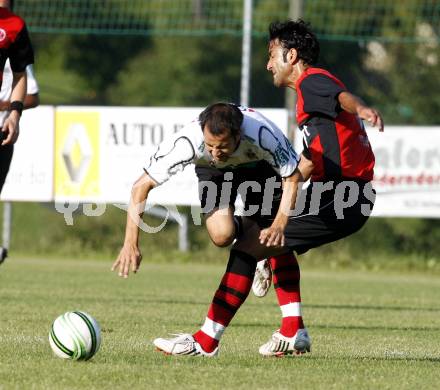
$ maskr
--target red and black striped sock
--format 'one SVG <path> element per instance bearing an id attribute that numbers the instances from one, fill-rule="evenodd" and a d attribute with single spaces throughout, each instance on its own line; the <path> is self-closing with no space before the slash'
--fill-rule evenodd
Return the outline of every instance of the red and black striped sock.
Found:
<path id="1" fill-rule="evenodd" d="M 293 337 L 296 333 L 298 329 L 304 328 L 304 324 L 302 319 L 301 310 L 300 281 L 300 269 L 295 255 L 289 253 L 270 258 L 270 262 L 273 274 L 273 281 L 279 304 L 282 314 L 282 321 L 280 329 L 280 333 L 287 337 Z"/>
<path id="2" fill-rule="evenodd" d="M 217 346 L 224 331 L 241 305 L 246 299 L 251 288 L 256 266 L 256 259 L 249 255 L 243 252 L 235 250 L 231 250 L 228 265 L 219 287 L 216 292 L 209 308 L 207 316 L 201 329 L 193 335 L 194 339 L 198 342 L 206 352 L 212 352 Z"/>

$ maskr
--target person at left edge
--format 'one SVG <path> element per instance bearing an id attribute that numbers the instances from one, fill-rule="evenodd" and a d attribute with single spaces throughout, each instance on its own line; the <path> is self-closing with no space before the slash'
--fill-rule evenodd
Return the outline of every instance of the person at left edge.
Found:
<path id="1" fill-rule="evenodd" d="M 9 101 L 7 109 L 8 113 L 5 117 L 0 132 L 0 192 L 2 190 L 9 168 L 13 152 L 13 145 L 17 140 L 19 133 L 19 122 L 25 99 L 27 88 L 27 80 L 26 69 L 28 65 L 33 64 L 34 60 L 34 55 L 26 25 L 23 19 L 13 13 L 10 9 L 13 5 L 12 0 L 0 0 L 0 86 L 6 81 L 4 77 L 4 71 L 7 61 L 9 60 L 12 76 L 11 89 L 9 97 Z M 6 252 L 1 250 L 0 263 L 4 260 Z"/>

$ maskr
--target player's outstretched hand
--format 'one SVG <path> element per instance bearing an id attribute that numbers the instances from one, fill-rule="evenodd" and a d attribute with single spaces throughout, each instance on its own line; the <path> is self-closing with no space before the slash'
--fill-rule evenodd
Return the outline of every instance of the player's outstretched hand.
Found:
<path id="1" fill-rule="evenodd" d="M 124 278 L 128 278 L 130 270 L 135 274 L 139 269 L 142 258 L 142 255 L 138 247 L 135 245 L 124 244 L 123 248 L 121 250 L 117 259 L 114 263 L 111 269 L 113 271 L 118 270 L 118 275 Z"/>
<path id="2" fill-rule="evenodd" d="M 284 233 L 283 229 L 280 228 L 275 226 L 271 226 L 262 230 L 261 230 L 259 238 L 260 240 L 260 244 L 264 245 L 267 247 L 277 247 L 284 246 Z"/>
<path id="3" fill-rule="evenodd" d="M 362 106 L 358 108 L 358 115 L 360 118 L 365 120 L 369 122 L 373 127 L 377 127 L 381 133 L 384 131 L 384 125 L 382 117 L 379 111 L 373 108 L 368 107 L 364 106 Z"/>

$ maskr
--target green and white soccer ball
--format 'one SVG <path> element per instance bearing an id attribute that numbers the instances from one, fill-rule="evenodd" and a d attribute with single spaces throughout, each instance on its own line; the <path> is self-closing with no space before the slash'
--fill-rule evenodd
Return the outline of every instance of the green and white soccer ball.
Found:
<path id="1" fill-rule="evenodd" d="M 67 312 L 57 317 L 53 323 L 49 336 L 50 345 L 55 355 L 61 358 L 75 360 L 87 360 L 94 356 L 99 349 L 101 342 L 101 335 L 100 326 L 94 318 L 85 312 L 77 311 L 72 312 Z"/>

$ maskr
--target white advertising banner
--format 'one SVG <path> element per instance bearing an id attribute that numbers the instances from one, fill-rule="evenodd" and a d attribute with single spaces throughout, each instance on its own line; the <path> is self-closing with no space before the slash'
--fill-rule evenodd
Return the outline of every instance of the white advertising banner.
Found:
<path id="1" fill-rule="evenodd" d="M 373 216 L 440 218 L 440 127 L 406 126 L 386 126 L 383 133 L 372 127 L 367 128 L 368 136 L 376 158 L 374 184 L 377 194 L 376 202 L 373 211 Z M 302 134 L 298 129 L 295 134 L 295 148 L 299 153 L 302 149 Z"/>
<path id="2" fill-rule="evenodd" d="M 15 148 L 13 161 L 1 196 L 1 200 L 28 201 L 62 201 L 108 203 L 128 203 L 132 183 L 142 174 L 142 170 L 159 143 L 166 137 L 197 117 L 203 108 L 136 108 L 114 107 L 60 107 L 42 106 L 25 112 L 21 120 L 21 134 Z M 373 214 L 377 216 L 407 216 L 440 218 L 440 127 L 400 126 L 387 126 L 383 134 L 372 128 L 366 129 L 376 157 L 375 186 L 378 194 Z M 157 204 L 198 205 L 197 180 L 192 166 L 188 166 L 184 171 L 177 174 L 168 182 L 151 192 L 149 202 Z M 264 109 L 260 111 L 285 131 L 287 122 L 287 112 L 283 109 Z M 299 131 L 294 142 L 298 153 L 302 148 L 301 135 Z"/>
<path id="3" fill-rule="evenodd" d="M 1 195 L 1 200 L 26 201 L 36 201 L 47 202 L 53 200 L 53 176 L 54 122 L 54 107 L 50 106 L 40 106 L 36 108 L 24 111 L 20 123 L 20 134 L 18 140 L 14 146 L 14 153 L 10 169 L 3 189 Z"/>
<path id="4" fill-rule="evenodd" d="M 384 133 L 380 133 L 374 128 L 369 129 L 368 135 L 374 151 L 376 159 L 374 186 L 377 191 L 377 198 L 373 214 L 377 216 L 399 216 L 440 218 L 440 127 L 404 126 L 387 126 Z"/>
<path id="5" fill-rule="evenodd" d="M 56 116 L 55 177 L 55 198 L 56 202 L 71 201 L 106 203 L 128 203 L 132 185 L 141 174 L 151 155 L 166 136 L 176 132 L 183 126 L 196 118 L 203 108 L 136 108 L 114 107 L 58 107 Z M 177 174 L 167 182 L 150 193 L 149 204 L 199 205 L 197 180 L 193 166 L 188 166 L 184 171 Z M 287 123 L 287 112 L 282 109 L 260 110 L 284 130 Z"/>

